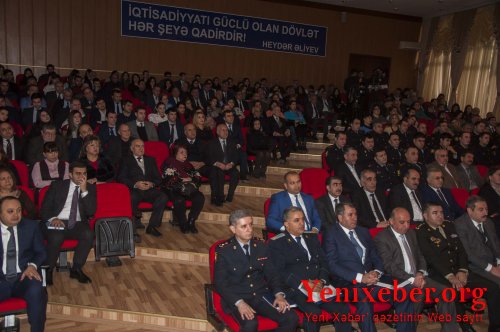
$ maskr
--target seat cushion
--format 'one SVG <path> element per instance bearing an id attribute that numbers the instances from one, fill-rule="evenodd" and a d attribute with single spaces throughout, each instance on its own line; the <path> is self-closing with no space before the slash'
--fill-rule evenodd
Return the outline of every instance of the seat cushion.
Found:
<path id="1" fill-rule="evenodd" d="M 10 298 L 10 299 L 0 302 L 0 316 L 7 314 L 13 313 L 13 312 L 17 313 L 26 311 L 27 305 L 24 299 L 18 298 Z"/>

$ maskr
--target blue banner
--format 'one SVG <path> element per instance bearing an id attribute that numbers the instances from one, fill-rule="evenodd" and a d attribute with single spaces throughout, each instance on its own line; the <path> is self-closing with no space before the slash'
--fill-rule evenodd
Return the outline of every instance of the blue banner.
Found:
<path id="1" fill-rule="evenodd" d="M 294 53 L 317 56 L 326 56 L 327 27 L 308 25 L 298 23 L 206 11 L 138 2 L 126 0 L 121 1 L 121 30 L 122 36 L 169 40 L 206 44 Z"/>

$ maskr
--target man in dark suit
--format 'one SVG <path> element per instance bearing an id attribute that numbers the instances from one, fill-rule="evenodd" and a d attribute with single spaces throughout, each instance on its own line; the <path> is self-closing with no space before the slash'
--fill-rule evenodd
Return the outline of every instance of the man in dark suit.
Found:
<path id="1" fill-rule="evenodd" d="M 286 230 L 283 224 L 283 213 L 288 207 L 293 206 L 299 207 L 305 212 L 306 231 L 320 232 L 322 222 L 316 209 L 314 202 L 314 198 L 310 195 L 301 192 L 301 180 L 299 174 L 293 170 L 284 174 L 284 191 L 273 194 L 270 199 L 268 215 L 266 219 L 266 227 L 273 232 L 278 232 Z"/>
<path id="2" fill-rule="evenodd" d="M 497 235 L 500 239 L 500 204 L 497 203 L 500 202 L 500 166 L 494 166 L 489 169 L 488 173 L 488 177 L 489 181 L 480 189 L 479 194 L 482 197 L 486 200 L 488 207 L 488 214 L 495 224 L 497 232 Z"/>
<path id="3" fill-rule="evenodd" d="M 436 168 L 441 170 L 443 178 L 443 186 L 446 188 L 466 188 L 468 187 L 461 179 L 458 174 L 454 165 L 448 163 L 448 151 L 444 149 L 437 149 L 434 153 L 435 161 L 431 163 L 426 167 L 431 168 Z"/>
<path id="4" fill-rule="evenodd" d="M 373 304 L 364 292 L 368 292 L 375 297 L 383 291 L 387 298 L 393 299 L 393 290 L 385 289 L 375 284 L 383 277 L 384 271 L 383 263 L 377 252 L 373 241 L 367 229 L 363 227 L 358 227 L 356 208 L 351 203 L 340 203 L 336 210 L 337 217 L 339 222 L 331 227 L 325 235 L 323 241 L 323 246 L 330 272 L 333 277 L 333 282 L 338 282 L 339 286 L 351 290 L 358 288 L 358 301 L 352 304 L 356 307 L 356 314 L 372 317 L 373 313 Z M 397 315 L 414 314 L 413 303 L 408 298 L 401 302 L 391 301 Z M 396 323 L 396 331 L 405 332 L 416 331 L 416 325 L 413 321 L 403 320 Z M 377 331 L 373 319 L 366 319 L 359 322 L 359 326 L 363 332 Z M 392 283 L 392 278 L 382 278 L 384 282 Z M 405 285 L 405 289 L 411 289 L 411 285 Z M 359 288 L 364 288 L 364 291 Z"/>
<path id="5" fill-rule="evenodd" d="M 326 161 L 329 168 L 333 170 L 337 164 L 344 162 L 344 157 L 345 149 L 347 138 L 345 132 L 335 132 L 335 143 L 326 149 Z"/>
<path id="6" fill-rule="evenodd" d="M 154 188 L 161 183 L 161 178 L 154 157 L 144 156 L 144 142 L 140 139 L 134 139 L 131 143 L 131 148 L 132 154 L 123 160 L 117 180 L 117 181 L 126 185 L 129 187 L 132 205 L 132 209 L 133 215 L 137 215 L 139 202 L 144 201 L 153 204 L 153 208 L 149 222 L 145 233 L 158 237 L 162 235 L 157 229 L 161 224 L 165 207 L 168 200 L 166 194 Z M 139 221 L 135 221 L 135 228 L 141 225 Z M 139 238 L 134 228 L 135 238 Z"/>
<path id="7" fill-rule="evenodd" d="M 411 146 L 406 149 L 405 156 L 405 160 L 400 169 L 400 174 L 403 174 L 408 168 L 412 168 L 417 170 L 420 174 L 420 178 L 424 183 L 427 175 L 427 170 L 426 165 L 418 161 L 419 160 L 419 156 L 418 151 L 416 147 Z"/>
<path id="8" fill-rule="evenodd" d="M 65 89 L 62 94 L 63 98 L 61 99 L 58 98 L 54 103 L 50 109 L 53 121 L 59 128 L 65 119 L 67 119 L 70 112 L 73 109 L 71 104 L 73 103 L 73 93 L 71 89 Z"/>
<path id="9" fill-rule="evenodd" d="M 292 139 L 290 130 L 286 124 L 286 121 L 279 105 L 275 103 L 272 107 L 272 115 L 266 118 L 263 128 L 267 130 L 267 135 L 271 137 L 276 143 L 277 148 L 280 153 L 280 159 L 278 163 L 285 164 L 287 158 L 290 153 L 291 149 L 291 139 Z M 272 154 L 277 155 L 276 149 L 274 149 Z"/>
<path id="10" fill-rule="evenodd" d="M 136 119 L 127 123 L 130 129 L 133 137 L 137 137 L 144 141 L 158 141 L 158 134 L 156 129 L 152 123 L 146 120 L 146 109 L 140 106 L 136 109 L 135 116 L 136 114 Z"/>
<path id="11" fill-rule="evenodd" d="M 13 297 L 23 298 L 27 303 L 27 313 L 32 332 L 43 332 L 46 318 L 47 293 L 43 288 L 40 268 L 47 256 L 46 250 L 43 244 L 43 237 L 38 222 L 22 218 L 22 210 L 20 201 L 14 197 L 10 196 L 0 199 L 0 302 Z"/>
<path id="12" fill-rule="evenodd" d="M 240 181 L 246 181 L 247 179 L 248 170 L 247 153 L 241 149 L 245 142 L 240 125 L 239 120 L 235 121 L 235 114 L 230 110 L 226 110 L 223 114 L 223 120 L 226 125 L 228 129 L 228 138 L 235 142 L 237 147 L 238 151 L 240 170 Z"/>
<path id="13" fill-rule="evenodd" d="M 42 220 L 46 222 L 47 226 L 47 263 L 49 267 L 47 271 L 47 284 L 52 285 L 52 271 L 56 264 L 59 254 L 61 246 L 64 240 L 73 239 L 78 241 L 73 260 L 73 265 L 70 272 L 70 277 L 76 279 L 81 283 L 90 283 L 91 279 L 84 273 L 82 269 L 86 262 L 88 254 L 93 245 L 94 233 L 90 227 L 88 222 L 93 216 L 96 210 L 97 203 L 96 198 L 96 185 L 87 183 L 87 176 L 86 165 L 78 161 L 69 164 L 69 175 L 70 179 L 66 180 L 52 182 L 43 200 L 40 213 Z"/>
<path id="14" fill-rule="evenodd" d="M 119 136 L 118 135 L 118 129 L 116 125 L 117 121 L 117 114 L 114 112 L 109 111 L 111 112 L 107 112 L 106 117 L 106 121 L 102 123 L 100 128 L 99 131 L 99 137 L 103 146 L 106 146 L 110 138 Z"/>
<path id="15" fill-rule="evenodd" d="M 463 209 L 458 204 L 452 194 L 450 189 L 443 187 L 443 174 L 441 170 L 436 168 L 429 168 L 427 171 L 427 184 L 421 187 L 421 193 L 423 201 L 423 204 L 428 203 L 435 203 L 440 204 L 443 208 L 445 219 L 449 221 L 453 221 L 464 213 Z"/>
<path id="16" fill-rule="evenodd" d="M 152 92 L 147 94 L 146 103 L 148 107 L 152 110 L 154 110 L 159 102 L 161 101 L 161 87 L 158 85 L 157 85 L 153 87 Z"/>
<path id="17" fill-rule="evenodd" d="M 331 297 L 328 302 L 314 303 L 308 302 L 308 298 L 314 292 L 321 292 L 325 286 L 331 285 L 328 268 L 317 234 L 305 232 L 305 219 L 302 208 L 292 206 L 284 210 L 283 216 L 285 231 L 273 237 L 269 244 L 269 248 L 271 263 L 275 266 L 281 277 L 282 282 L 287 286 L 287 294 L 297 305 L 299 309 L 307 315 L 315 315 L 320 316 L 323 309 L 330 313 L 336 312 L 343 316 L 349 314 L 349 305 L 344 302 L 337 302 Z M 304 319 L 304 331 L 319 332 L 321 324 L 311 319 Z M 351 322 L 338 320 L 333 323 L 336 332 L 343 331 L 347 332 L 352 330 Z M 308 281 L 306 286 L 303 282 Z"/>
<path id="18" fill-rule="evenodd" d="M 31 97 L 31 107 L 22 110 L 22 124 L 24 129 L 28 128 L 34 124 L 38 121 L 39 114 L 42 110 L 46 110 L 42 106 L 42 95 L 38 93 L 34 93 Z"/>
<path id="19" fill-rule="evenodd" d="M 473 164 L 474 160 L 474 154 L 469 150 L 465 150 L 459 155 L 460 163 L 456 168 L 457 175 L 460 182 L 464 184 L 466 189 L 469 191 L 482 187 L 485 181 L 478 172 L 477 167 Z"/>
<path id="20" fill-rule="evenodd" d="M 23 160 L 24 147 L 24 143 L 22 139 L 14 135 L 14 130 L 12 126 L 9 122 L 4 122 L 0 124 L 0 135 L 2 139 L 2 145 L 0 146 L 6 155 L 9 160 Z"/>
<path id="21" fill-rule="evenodd" d="M 203 142 L 196 137 L 196 129 L 194 125 L 189 123 L 184 126 L 184 136 L 176 141 L 183 145 L 187 147 L 188 156 L 187 159 L 195 169 L 199 172 L 204 176 L 208 177 L 208 167 L 205 163 L 205 151 L 204 153 L 205 146 Z"/>
<path id="22" fill-rule="evenodd" d="M 184 138 L 184 132 L 182 123 L 178 119 L 176 106 L 167 110 L 167 121 L 163 122 L 158 125 L 158 130 L 159 140 L 165 142 L 169 146 L 174 143 L 178 139 Z"/>
<path id="23" fill-rule="evenodd" d="M 377 148 L 379 149 L 375 149 L 374 158 L 373 162 L 372 167 L 376 173 L 377 181 L 377 189 L 381 191 L 386 192 L 390 190 L 394 185 L 400 182 L 400 180 L 398 176 L 396 167 L 392 164 L 388 163 L 388 159 L 386 151 L 382 148 Z"/>
<path id="24" fill-rule="evenodd" d="M 363 137 L 361 141 L 361 145 L 358 151 L 358 157 L 357 164 L 363 169 L 370 167 L 373 164 L 374 160 L 375 151 L 374 150 L 375 143 L 374 138 L 370 133 L 366 133 Z"/>
<path id="25" fill-rule="evenodd" d="M 387 201 L 387 197 L 383 191 L 377 190 L 377 180 L 376 173 L 370 169 L 366 169 L 361 172 L 361 182 L 362 188 L 359 189 L 352 194 L 352 201 L 357 211 L 359 218 L 358 225 L 368 228 L 380 227 L 383 228 L 388 226 L 389 214 L 387 208 L 388 206 Z"/>
<path id="26" fill-rule="evenodd" d="M 103 97 L 99 97 L 96 99 L 96 103 L 97 107 L 91 110 L 90 117 L 90 121 L 87 122 L 94 128 L 105 123 L 107 111 L 112 109 L 107 108 L 106 103 Z"/>
<path id="27" fill-rule="evenodd" d="M 247 211 L 241 210 L 232 211 L 229 217 L 230 229 L 234 236 L 227 241 L 219 245 L 216 251 L 216 259 L 214 269 L 215 288 L 222 298 L 223 310 L 233 316 L 240 325 L 240 331 L 245 332 L 256 331 L 258 326 L 257 315 L 267 317 L 278 323 L 277 331 L 288 332 L 295 331 L 298 321 L 298 317 L 290 311 L 290 307 L 284 296 L 284 286 L 281 281 L 278 272 L 268 258 L 268 247 L 263 241 L 253 238 L 253 219 Z M 264 300 L 263 296 L 269 296 L 273 302 L 272 306 Z"/>
<path id="28" fill-rule="evenodd" d="M 123 112 L 119 114 L 118 115 L 117 121 L 117 125 L 124 123 L 126 124 L 136 119 L 135 113 L 133 111 L 133 106 L 134 108 L 132 101 L 128 100 L 124 100 L 122 103 L 122 108 Z"/>
<path id="29" fill-rule="evenodd" d="M 210 100 L 214 97 L 214 91 L 212 88 L 212 84 L 211 80 L 206 80 L 203 85 L 203 89 L 200 92 L 200 98 L 203 108 L 206 109 L 209 104 Z"/>
<path id="30" fill-rule="evenodd" d="M 497 313 L 500 308 L 500 289 L 496 283 L 482 277 L 469 269 L 467 254 L 457 233 L 453 222 L 445 221 L 443 213 L 443 209 L 439 204 L 429 203 L 424 206 L 424 222 L 418 226 L 416 230 L 419 246 L 428 266 L 429 277 L 438 282 L 445 285 L 449 288 L 454 288 L 458 290 L 464 287 L 472 289 L 479 288 L 485 290 L 485 294 L 478 296 L 485 298 L 488 306 L 489 327 L 489 331 L 500 331 L 500 317 Z M 457 314 L 463 316 L 465 312 L 464 304 L 459 301 L 460 296 L 457 296 L 455 302 Z M 475 331 L 467 327 L 467 325 L 460 326 L 467 331 Z"/>
<path id="31" fill-rule="evenodd" d="M 118 131 L 118 136 L 110 138 L 108 145 L 106 149 L 105 154 L 108 158 L 113 164 L 118 173 L 123 160 L 132 154 L 130 147 L 133 138 L 131 136 L 130 130 L 127 124 L 124 123 L 119 126 Z"/>
<path id="32" fill-rule="evenodd" d="M 307 123 L 312 125 L 312 140 L 317 141 L 316 135 L 318 130 L 318 125 L 321 124 L 323 128 L 323 142 L 328 143 L 329 141 L 328 136 L 328 126 L 327 121 L 324 116 L 319 104 L 317 100 L 317 96 L 315 94 L 311 93 L 309 97 L 309 101 L 306 105 L 305 110 L 305 116 Z"/>
<path id="33" fill-rule="evenodd" d="M 398 184 L 393 187 L 392 188 L 389 194 L 389 206 L 391 210 L 400 207 L 409 211 L 412 224 L 423 222 L 423 200 L 419 190 L 418 189 L 420 182 L 420 174 L 416 169 L 409 168 L 402 174 L 403 178 L 403 183 Z"/>
<path id="34" fill-rule="evenodd" d="M 206 149 L 207 153 L 206 158 L 206 163 L 209 168 L 209 175 L 211 191 L 211 203 L 217 206 L 222 206 L 224 199 L 224 178 L 226 174 L 230 176 L 228 193 L 224 201 L 231 202 L 233 201 L 235 191 L 239 181 L 239 173 L 236 167 L 238 160 L 238 155 L 237 144 L 233 140 L 228 138 L 228 127 L 224 124 L 219 124 L 216 129 L 217 137 L 212 140 L 207 144 Z"/>
<path id="35" fill-rule="evenodd" d="M 52 110 L 54 105 L 58 100 L 62 100 L 63 98 L 64 87 L 64 83 L 59 80 L 59 78 L 57 78 L 57 80 L 54 84 L 54 91 L 50 91 L 45 94 L 45 97 L 47 102 L 47 106 L 49 110 Z"/>
<path id="36" fill-rule="evenodd" d="M 381 258 L 386 272 L 401 283 L 409 280 L 414 288 L 431 288 L 435 292 L 430 299 L 432 300 L 439 299 L 437 303 L 438 313 L 443 314 L 449 313 L 453 317 L 453 321 L 449 322 L 441 322 L 442 326 L 441 331 L 453 332 L 458 331 L 458 326 L 456 320 L 456 310 L 454 302 L 445 301 L 443 297 L 443 292 L 447 286 L 443 285 L 432 279 L 426 277 L 427 273 L 427 265 L 418 245 L 416 234 L 414 230 L 410 228 L 410 214 L 405 208 L 395 208 L 392 212 L 389 220 L 390 226 L 376 235 L 374 240 L 376 247 Z M 419 301 L 414 303 L 415 309 L 415 313 L 420 314 L 424 305 L 423 299 L 419 297 Z"/>
<path id="37" fill-rule="evenodd" d="M 28 165 L 34 165 L 38 161 L 44 160 L 43 151 L 43 145 L 47 142 L 54 142 L 57 144 L 59 151 L 59 159 L 66 161 L 68 157 L 67 146 L 65 140 L 59 135 L 58 135 L 55 127 L 52 123 L 47 123 L 42 126 L 41 132 L 41 136 L 38 136 L 31 139 L 26 150 L 25 160 Z"/>
<path id="38" fill-rule="evenodd" d="M 468 198 L 466 205 L 467 212 L 454 221 L 456 230 L 464 247 L 468 257 L 470 270 L 500 286 L 500 242 L 496 234 L 495 225 L 488 217 L 488 207 L 485 199 L 479 196 L 472 196 Z"/>
<path id="39" fill-rule="evenodd" d="M 361 184 L 359 175 L 362 169 L 357 165 L 358 151 L 353 147 L 350 146 L 345 148 L 344 157 L 344 162 L 337 164 L 334 170 L 334 174 L 342 179 L 343 188 L 343 192 L 348 195 L 350 195 L 355 191 L 361 188 Z"/>
<path id="40" fill-rule="evenodd" d="M 335 211 L 336 206 L 340 203 L 345 203 L 350 201 L 348 197 L 342 194 L 342 180 L 337 176 L 329 176 L 326 181 L 326 186 L 327 194 L 324 195 L 315 200 L 315 205 L 317 210 L 320 217 L 321 223 L 323 230 L 326 230 L 337 222 Z"/>
<path id="41" fill-rule="evenodd" d="M 121 114 L 123 111 L 122 106 L 123 108 L 122 101 L 122 94 L 120 89 L 118 88 L 113 88 L 111 92 L 111 101 L 110 99 L 108 103 L 106 103 L 106 109 L 109 111 L 113 111 L 117 114 Z"/>

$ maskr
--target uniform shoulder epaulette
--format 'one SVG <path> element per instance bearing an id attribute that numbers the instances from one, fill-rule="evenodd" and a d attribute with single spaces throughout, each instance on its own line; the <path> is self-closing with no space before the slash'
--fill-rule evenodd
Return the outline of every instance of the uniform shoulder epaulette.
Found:
<path id="1" fill-rule="evenodd" d="M 424 227 L 425 223 L 420 223 L 420 224 L 416 226 L 417 231 L 418 230 L 423 227 Z"/>
<path id="2" fill-rule="evenodd" d="M 285 236 L 285 235 L 284 233 L 280 233 L 271 238 L 272 241 L 273 239 L 273 241 L 281 238 Z"/>
<path id="3" fill-rule="evenodd" d="M 258 237 L 253 237 L 252 240 L 256 242 L 264 242 L 264 240 Z"/>
<path id="4" fill-rule="evenodd" d="M 218 248 L 223 248 L 227 246 L 230 242 L 230 240 L 227 240 L 223 242 L 218 245 Z"/>

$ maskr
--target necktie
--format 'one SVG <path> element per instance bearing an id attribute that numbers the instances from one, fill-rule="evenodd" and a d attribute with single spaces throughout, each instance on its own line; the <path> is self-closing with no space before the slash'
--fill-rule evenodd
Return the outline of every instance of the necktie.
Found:
<path id="1" fill-rule="evenodd" d="M 302 207 L 298 198 L 300 196 L 297 194 L 295 195 L 295 199 L 296 207 L 297 207 L 301 208 L 305 216 L 306 228 L 306 230 L 311 230 L 310 225 L 307 214 L 306 215 L 306 210 Z"/>
<path id="2" fill-rule="evenodd" d="M 16 242 L 12 225 L 6 229 L 10 232 L 10 238 L 7 244 L 6 270 L 6 280 L 9 282 L 14 282 L 17 278 L 17 263 Z"/>
<path id="3" fill-rule="evenodd" d="M 139 125 L 139 127 L 144 127 L 144 123 L 142 122 L 140 122 Z"/>
<path id="4" fill-rule="evenodd" d="M 233 131 L 232 130 L 232 125 L 228 125 L 228 130 L 230 135 L 232 135 Z"/>
<path id="5" fill-rule="evenodd" d="M 246 256 L 249 261 L 250 259 L 249 245 L 248 244 L 244 244 L 243 247 L 245 252 L 245 256 Z"/>
<path id="6" fill-rule="evenodd" d="M 404 234 L 401 234 L 400 236 L 402 240 L 403 246 L 409 260 L 410 268 L 410 273 L 411 275 L 415 275 L 416 271 L 416 266 L 414 258 L 411 251 L 408 243 Z"/>
<path id="7" fill-rule="evenodd" d="M 119 111 L 118 103 L 115 103 L 115 113 L 117 113 L 118 115 Z"/>
<path id="8" fill-rule="evenodd" d="M 334 213 L 336 211 L 336 207 L 337 207 L 339 203 L 339 199 L 337 198 L 335 199 L 334 200 Z"/>
<path id="9" fill-rule="evenodd" d="M 445 205 L 449 207 L 449 205 L 442 192 L 440 189 L 437 189 L 437 193 L 440 199 Z"/>
<path id="10" fill-rule="evenodd" d="M 413 198 L 421 211 L 422 211 L 422 207 L 418 199 L 414 190 L 412 190 L 411 193 Z"/>
<path id="11" fill-rule="evenodd" d="M 69 214 L 68 225 L 68 229 L 73 229 L 77 222 L 77 220 L 78 202 L 79 198 L 79 194 L 78 192 L 79 186 L 75 186 L 71 203 L 70 216 Z"/>
<path id="12" fill-rule="evenodd" d="M 145 167 L 143 163 L 142 162 L 142 157 L 136 157 L 136 158 L 138 162 L 138 164 L 141 169 L 143 173 L 144 175 L 145 173 Z"/>
<path id="13" fill-rule="evenodd" d="M 371 193 L 373 194 L 370 194 L 374 210 L 375 210 L 375 213 L 378 220 L 378 222 L 384 221 L 385 219 L 385 218 L 382 212 L 379 208 L 377 201 L 375 197 L 375 194 Z"/>
<path id="14" fill-rule="evenodd" d="M 354 246 L 359 257 L 360 257 L 361 260 L 363 256 L 363 250 L 357 241 L 354 236 L 354 231 L 350 230 L 352 231 L 349 231 L 349 238 L 351 242 Z"/>
<path id="15" fill-rule="evenodd" d="M 296 237 L 295 238 L 295 239 L 301 250 L 308 258 L 309 256 L 307 250 L 305 249 L 301 242 L 301 238 L 302 237 L 298 236 Z"/>
<path id="16" fill-rule="evenodd" d="M 169 143 L 173 143 L 174 141 L 174 136 L 175 124 L 170 124 L 171 128 L 170 129 L 170 138 Z"/>
<path id="17" fill-rule="evenodd" d="M 109 134 L 110 136 L 114 136 L 113 129 L 115 128 L 109 128 Z"/>
<path id="18" fill-rule="evenodd" d="M 484 229 L 482 223 L 479 223 L 477 227 L 483 239 L 483 240 L 485 244 L 488 240 L 488 239 L 484 231 Z"/>
<path id="19" fill-rule="evenodd" d="M 224 138 L 222 141 L 222 147 L 224 156 L 223 163 L 227 163 L 227 156 L 226 141 Z"/>
<path id="20" fill-rule="evenodd" d="M 6 153 L 8 158 L 11 160 L 13 159 L 13 156 L 12 145 L 10 141 L 10 140 L 11 139 L 7 140 Z"/>
<path id="21" fill-rule="evenodd" d="M 191 145 L 195 142 L 193 140 L 188 140 L 189 144 Z"/>

